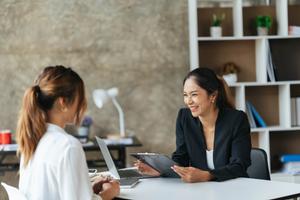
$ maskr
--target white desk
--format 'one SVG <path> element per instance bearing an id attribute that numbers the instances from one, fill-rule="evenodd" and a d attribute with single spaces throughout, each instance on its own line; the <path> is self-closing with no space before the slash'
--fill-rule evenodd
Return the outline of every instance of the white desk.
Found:
<path id="1" fill-rule="evenodd" d="M 133 189 L 122 189 L 119 197 L 128 199 L 159 200 L 194 200 L 192 199 L 199 200 L 199 199 L 210 200 L 223 199 L 228 200 L 241 200 L 239 199 L 248 200 L 273 199 L 285 197 L 293 195 L 300 195 L 300 184 L 288 183 L 262 180 L 245 178 L 240 178 L 222 182 L 188 183 L 183 183 L 180 179 L 164 178 L 153 178 L 151 179 L 143 179 Z"/>

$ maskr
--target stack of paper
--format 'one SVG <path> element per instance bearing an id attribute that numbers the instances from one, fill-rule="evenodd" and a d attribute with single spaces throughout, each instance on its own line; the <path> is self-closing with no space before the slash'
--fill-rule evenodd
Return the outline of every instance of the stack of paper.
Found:
<path id="1" fill-rule="evenodd" d="M 104 141 L 106 144 L 107 145 L 114 145 L 119 144 L 128 145 L 133 144 L 133 139 L 131 138 L 118 138 L 116 139 L 104 139 Z"/>
<path id="2" fill-rule="evenodd" d="M 300 26 L 289 26 L 288 29 L 289 35 L 300 35 Z"/>
<path id="3" fill-rule="evenodd" d="M 3 144 L 5 145 L 0 145 L 0 150 L 3 151 L 17 151 L 18 147 L 18 145 L 16 144 Z"/>
<path id="4" fill-rule="evenodd" d="M 283 170 L 282 170 L 284 173 L 296 175 L 294 174 L 300 174 L 300 154 L 286 154 L 281 156 L 281 161 L 283 164 Z"/>

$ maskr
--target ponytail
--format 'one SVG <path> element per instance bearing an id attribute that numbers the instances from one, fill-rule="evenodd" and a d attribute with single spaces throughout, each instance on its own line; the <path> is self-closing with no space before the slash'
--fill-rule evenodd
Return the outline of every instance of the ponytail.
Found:
<path id="1" fill-rule="evenodd" d="M 235 108 L 235 107 L 232 95 L 231 94 L 230 88 L 228 86 L 226 82 L 221 76 L 217 76 L 219 84 L 218 93 L 217 102 L 217 106 L 220 108 L 226 108 L 224 107 L 231 108 Z"/>
<path id="2" fill-rule="evenodd" d="M 22 153 L 24 157 L 24 166 L 27 166 L 28 163 L 36 149 L 37 146 L 40 140 L 46 131 L 46 114 L 44 110 L 40 106 L 38 102 L 39 94 L 40 94 L 40 90 L 39 86 L 34 86 L 26 90 L 23 100 L 22 106 L 20 112 L 19 117 L 16 134 L 17 134 L 17 140 L 19 147 L 18 154 Z"/>
<path id="3" fill-rule="evenodd" d="M 84 84 L 79 75 L 70 68 L 67 68 L 63 66 L 50 66 L 45 68 L 35 81 L 35 86 L 32 87 L 26 90 L 23 100 L 22 106 L 20 111 L 16 134 L 19 146 L 18 155 L 22 154 L 25 168 L 27 166 L 35 151 L 40 140 L 46 132 L 48 119 L 47 113 L 52 109 L 56 100 L 60 97 L 64 98 L 70 106 L 74 103 L 76 98 L 78 99 L 77 110 L 75 118 L 77 125 L 81 120 L 82 116 L 86 108 L 86 102 Z"/>

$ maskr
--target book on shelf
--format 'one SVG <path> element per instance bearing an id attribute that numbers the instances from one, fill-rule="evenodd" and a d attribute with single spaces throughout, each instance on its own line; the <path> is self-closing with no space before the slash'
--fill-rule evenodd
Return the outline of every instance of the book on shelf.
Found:
<path id="1" fill-rule="evenodd" d="M 290 102 L 291 106 L 291 126 L 300 126 L 300 97 L 291 97 L 291 104 Z"/>
<path id="2" fill-rule="evenodd" d="M 267 58 L 267 75 L 268 81 L 272 82 L 276 82 L 278 79 L 278 74 L 277 69 L 273 61 L 272 56 L 271 49 L 268 39 L 266 42 Z"/>
<path id="3" fill-rule="evenodd" d="M 297 98 L 292 97 L 291 100 L 291 126 L 297 126 Z"/>
<path id="4" fill-rule="evenodd" d="M 248 101 L 246 102 L 247 106 L 247 107 L 250 113 L 252 113 L 252 115 L 254 119 L 254 123 L 256 126 L 254 127 L 267 127 L 266 123 L 265 122 L 261 116 L 252 104 Z M 250 125 L 251 127 L 251 122 Z"/>
<path id="5" fill-rule="evenodd" d="M 280 160 L 282 163 L 293 162 L 299 162 L 300 164 L 300 154 L 283 154 L 280 158 Z"/>
<path id="6" fill-rule="evenodd" d="M 296 123 L 297 121 L 296 126 L 300 126 L 300 97 L 296 97 L 296 110 L 295 108 L 296 112 Z"/>
<path id="7" fill-rule="evenodd" d="M 248 116 L 249 123 L 251 128 L 255 128 L 257 127 L 255 122 L 254 117 L 251 110 L 251 107 L 248 101 L 246 103 L 246 113 Z"/>
<path id="8" fill-rule="evenodd" d="M 288 30 L 289 35 L 300 35 L 300 26 L 290 26 L 289 25 Z"/>

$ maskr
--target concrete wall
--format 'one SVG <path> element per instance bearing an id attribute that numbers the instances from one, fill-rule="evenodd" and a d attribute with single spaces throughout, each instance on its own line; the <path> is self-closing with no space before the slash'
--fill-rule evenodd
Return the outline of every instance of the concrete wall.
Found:
<path id="1" fill-rule="evenodd" d="M 108 134 L 118 132 L 118 114 L 112 103 L 108 104 L 101 110 L 96 108 L 92 101 L 91 96 L 93 89 L 102 88 L 118 87 L 120 91 L 118 99 L 124 110 L 126 126 L 129 133 L 133 133 L 141 140 L 144 145 L 139 151 L 152 151 L 170 154 L 175 147 L 175 122 L 178 109 L 183 105 L 182 94 L 182 79 L 188 71 L 188 34 L 187 1 L 183 0 L 53 0 L 32 0 L 28 1 L 16 0 L 1 0 L 0 5 L 0 105 L 0 129 L 11 129 L 14 133 L 18 112 L 24 91 L 27 87 L 31 86 L 35 77 L 44 66 L 60 64 L 73 67 L 82 77 L 86 84 L 89 107 L 87 114 L 93 118 L 95 123 L 92 128 L 92 135 L 104 136 Z"/>

